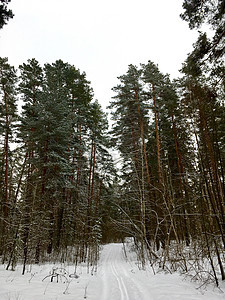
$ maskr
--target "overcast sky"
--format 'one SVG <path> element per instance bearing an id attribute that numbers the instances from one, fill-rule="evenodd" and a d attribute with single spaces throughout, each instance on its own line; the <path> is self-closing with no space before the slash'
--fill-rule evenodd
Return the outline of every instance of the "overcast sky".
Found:
<path id="1" fill-rule="evenodd" d="M 0 30 L 0 57 L 8 57 L 10 63 L 16 67 L 31 58 L 36 58 L 41 64 L 54 62 L 55 60 L 60 59 L 73 65 L 86 73 L 94 90 L 95 98 L 99 100 L 103 107 L 107 106 L 112 95 L 111 88 L 117 84 L 117 77 L 125 73 L 129 64 L 147 63 L 148 59 L 155 62 L 163 73 L 170 73 L 172 77 L 177 77 L 180 68 L 187 55 L 192 49 L 192 45 L 197 37 L 197 33 L 189 30 L 188 24 L 180 19 L 179 15 L 182 11 L 182 0 L 63 0 L 11 0 L 9 7 L 13 10 L 14 18 Z"/>

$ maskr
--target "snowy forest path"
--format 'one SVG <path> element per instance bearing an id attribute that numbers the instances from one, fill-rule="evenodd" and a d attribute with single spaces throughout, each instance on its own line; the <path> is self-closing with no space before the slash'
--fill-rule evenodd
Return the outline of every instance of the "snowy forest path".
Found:
<path id="1" fill-rule="evenodd" d="M 101 256 L 99 266 L 99 270 L 101 281 L 102 289 L 101 300 L 111 299 L 116 300 L 151 300 L 150 294 L 146 291 L 144 286 L 140 286 L 140 283 L 135 280 L 132 266 L 126 259 L 122 244 L 109 244 L 104 246 Z"/>
<path id="2" fill-rule="evenodd" d="M 56 267 L 62 268 L 62 265 L 50 264 L 30 265 L 25 274 L 21 275 L 23 265 L 18 265 L 15 271 L 6 271 L 4 265 L 0 265 L 0 300 L 12 299 L 29 300 L 80 300 L 84 299 L 91 300 L 179 300 L 220 300 L 224 299 L 224 292 L 221 290 L 215 290 L 215 286 L 207 287 L 208 291 L 199 290 L 198 285 L 183 277 L 178 272 L 171 274 L 167 274 L 159 269 L 155 270 L 158 275 L 154 275 L 150 265 L 146 263 L 145 270 L 142 269 L 140 264 L 137 260 L 136 254 L 132 251 L 133 245 L 129 244 L 124 248 L 123 244 L 108 244 L 103 246 L 96 272 L 95 271 L 96 266 L 93 266 L 87 270 L 86 264 L 81 264 L 76 267 L 76 271 L 77 277 L 66 277 L 61 276 L 58 280 L 51 280 L 51 276 L 49 276 Z M 67 270 L 68 274 L 74 274 L 74 265 L 63 266 Z M 225 292 L 225 285 L 223 289 Z"/>

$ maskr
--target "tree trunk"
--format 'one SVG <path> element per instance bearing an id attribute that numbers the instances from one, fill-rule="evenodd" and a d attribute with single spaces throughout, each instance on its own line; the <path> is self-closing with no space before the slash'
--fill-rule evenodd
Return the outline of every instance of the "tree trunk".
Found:
<path id="1" fill-rule="evenodd" d="M 5 166 L 4 183 L 5 187 L 4 202 L 4 218 L 6 221 L 6 219 L 8 215 L 8 163 L 9 145 L 9 125 L 8 108 L 7 99 L 7 95 L 4 84 L 3 86 L 4 97 L 5 113 L 5 124 L 6 128 L 5 135 L 4 147 L 5 159 Z"/>
<path id="2" fill-rule="evenodd" d="M 153 100 L 154 110 L 155 122 L 156 140 L 157 152 L 158 170 L 159 183 L 160 185 L 163 184 L 162 170 L 161 165 L 160 145 L 159 133 L 158 126 L 158 121 L 157 112 L 156 101 L 155 88 L 154 84 L 152 84 Z"/>
<path id="3" fill-rule="evenodd" d="M 173 130 L 175 146 L 176 150 L 177 162 L 179 173 L 180 191 L 181 191 L 180 194 L 182 198 L 182 210 L 183 214 L 184 230 L 184 236 L 186 243 L 186 244 L 188 247 L 190 243 L 189 232 L 188 233 L 187 219 L 186 211 L 185 207 L 187 204 L 185 200 L 187 200 L 187 192 L 185 186 L 184 170 L 183 166 L 182 157 L 180 152 L 178 139 L 177 136 L 177 130 L 176 125 L 174 120 L 174 116 L 172 113 L 171 115 Z M 184 196 L 185 194 L 185 198 Z"/>

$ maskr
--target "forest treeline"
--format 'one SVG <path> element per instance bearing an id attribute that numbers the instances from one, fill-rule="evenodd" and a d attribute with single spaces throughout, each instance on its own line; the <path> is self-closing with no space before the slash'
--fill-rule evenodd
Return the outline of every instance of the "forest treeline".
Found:
<path id="1" fill-rule="evenodd" d="M 167 269 L 169 264 L 171 270 L 180 270 L 194 274 L 197 279 L 209 280 L 213 278 L 218 286 L 218 277 L 225 279 L 224 265 L 225 259 L 225 191 L 224 171 L 225 167 L 225 68 L 224 63 L 225 43 L 225 1 L 200 1 L 188 0 L 183 2 L 184 13 L 180 16 L 188 22 L 191 29 L 201 29 L 202 25 L 210 27 L 210 37 L 204 32 L 199 31 L 199 36 L 190 53 L 182 66 L 180 79 L 171 81 L 169 75 L 161 72 L 156 64 L 151 61 L 137 66 L 129 65 L 126 73 L 118 78 L 120 83 L 112 89 L 115 94 L 109 107 L 112 111 L 113 126 L 111 131 L 113 143 L 121 154 L 120 171 L 121 180 L 119 205 L 123 218 L 117 220 L 115 224 L 133 237 L 140 260 L 145 264 L 145 257 L 146 249 L 149 254 L 148 258 L 153 266 L 155 261 L 159 260 L 162 268 Z"/>
<path id="2" fill-rule="evenodd" d="M 112 125 L 109 132 L 107 116 L 94 98 L 94 94 L 86 75 L 74 66 L 59 60 L 51 64 L 46 63 L 43 68 L 35 59 L 28 60 L 16 69 L 8 63 L 8 58 L 0 58 L 0 206 L 0 256 L 7 269 L 14 268 L 18 260 L 23 263 L 23 274 L 27 264 L 51 260 L 97 263 L 100 243 L 122 240 L 126 237 L 133 237 L 138 256 L 143 265 L 149 260 L 152 265 L 159 263 L 162 268 L 172 271 L 179 270 L 192 273 L 198 278 L 213 278 L 219 285 L 218 276 L 225 280 L 224 264 L 225 258 L 225 124 L 224 7 L 224 1 L 213 2 L 188 0 L 183 3 L 184 13 L 180 16 L 188 22 L 191 29 L 195 29 L 204 24 L 211 25 L 211 39 L 202 31 L 183 65 L 180 78 L 171 81 L 170 76 L 161 72 L 156 64 L 150 60 L 137 66 L 129 65 L 126 74 L 119 76 L 119 84 L 113 88 L 114 96 L 109 106 L 111 113 Z M 113 163 L 112 154 L 115 149 L 120 157 L 118 164 Z"/>
<path id="3" fill-rule="evenodd" d="M 109 139 L 106 134 L 107 126 L 107 118 L 97 101 L 93 101 L 93 92 L 85 75 L 73 66 L 59 60 L 52 64 L 45 64 L 43 69 L 35 59 L 30 60 L 19 67 L 19 77 L 13 67 L 9 65 L 6 58 L 0 58 L 1 90 L 1 128 L 1 170 L 0 193 L 1 197 L 0 252 L 3 262 L 13 265 L 16 259 L 22 255 L 25 267 L 28 258 L 38 264 L 44 251 L 50 255 L 54 251 L 60 254 L 60 249 L 64 249 L 61 259 L 67 259 L 69 246 L 79 244 L 77 256 L 82 260 L 86 259 L 88 245 L 98 246 L 101 235 L 101 222 L 100 199 L 105 192 L 106 184 L 113 175 L 113 166 L 111 156 L 108 150 Z M 22 103 L 21 113 L 17 114 L 17 106 Z"/>

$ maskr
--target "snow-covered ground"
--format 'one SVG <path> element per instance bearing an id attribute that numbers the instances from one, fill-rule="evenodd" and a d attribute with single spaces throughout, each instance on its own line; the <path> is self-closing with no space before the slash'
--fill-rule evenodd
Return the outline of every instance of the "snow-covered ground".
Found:
<path id="1" fill-rule="evenodd" d="M 17 267 L 16 271 L 6 271 L 3 265 L 0 268 L 0 300 L 6 299 L 15 300 L 33 300 L 37 299 L 60 300 L 77 300 L 81 299 L 100 300 L 174 300 L 196 300 L 205 299 L 210 300 L 225 299 L 225 283 L 222 283 L 221 290 L 209 285 L 203 290 L 198 288 L 198 284 L 190 281 L 177 273 L 171 274 L 158 273 L 154 275 L 150 267 L 146 267 L 146 270 L 140 270 L 139 266 L 132 253 L 128 253 L 128 261 L 125 257 L 122 244 L 108 244 L 103 247 L 97 271 L 90 268 L 88 274 L 86 266 L 79 266 L 75 271 L 74 266 L 56 265 L 47 264 L 39 266 L 29 266 L 25 275 L 21 276 L 21 267 Z M 51 276 L 47 276 L 53 271 L 53 268 L 58 268 L 56 272 L 62 271 L 58 278 L 58 284 L 56 278 L 51 283 Z"/>

